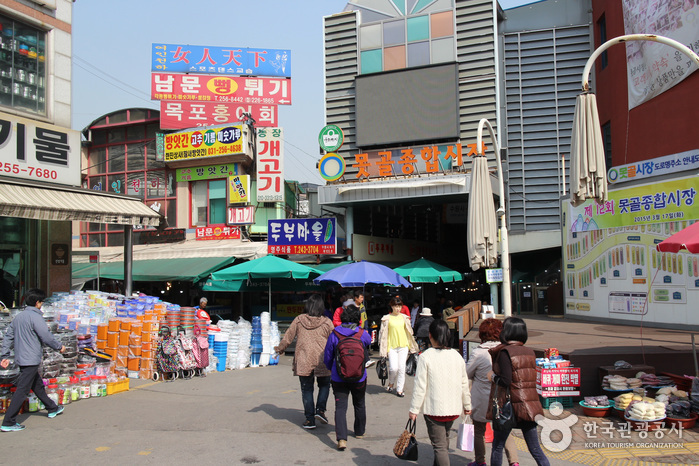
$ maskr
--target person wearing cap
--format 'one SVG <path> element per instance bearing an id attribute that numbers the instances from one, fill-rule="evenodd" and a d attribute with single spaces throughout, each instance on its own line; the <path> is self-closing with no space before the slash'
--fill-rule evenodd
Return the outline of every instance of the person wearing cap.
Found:
<path id="1" fill-rule="evenodd" d="M 47 296 L 42 289 L 30 289 L 25 296 L 26 308 L 13 319 L 6 331 L 0 352 L 0 367 L 6 369 L 10 364 L 10 351 L 14 349 L 15 363 L 20 369 L 19 377 L 15 384 L 16 389 L 4 417 L 0 431 L 5 432 L 21 431 L 26 427 L 16 422 L 17 416 L 31 389 L 48 410 L 48 417 L 53 418 L 62 413 L 65 408 L 56 404 L 46 393 L 39 369 L 42 360 L 43 352 L 42 348 L 44 344 L 64 354 L 66 348 L 51 334 L 40 310 Z"/>
<path id="2" fill-rule="evenodd" d="M 429 328 L 434 319 L 430 308 L 425 307 L 417 317 L 415 325 L 415 336 L 420 352 L 421 352 L 430 347 L 429 332 Z"/>

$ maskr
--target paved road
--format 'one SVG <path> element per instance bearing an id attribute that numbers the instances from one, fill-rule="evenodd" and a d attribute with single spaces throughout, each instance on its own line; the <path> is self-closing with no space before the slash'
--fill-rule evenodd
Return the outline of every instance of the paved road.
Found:
<path id="1" fill-rule="evenodd" d="M 286 465 L 344 464 L 381 465 L 407 464 L 393 456 L 392 448 L 407 419 L 412 378 L 408 380 L 405 399 L 387 394 L 377 380 L 375 371 L 371 371 L 367 397 L 368 415 L 367 437 L 359 441 L 350 436 L 346 452 L 337 451 L 332 423 L 308 432 L 300 427 L 304 419 L 297 378 L 291 372 L 291 357 L 284 356 L 279 366 L 213 373 L 206 377 L 168 383 L 133 380 L 130 391 L 102 398 L 83 400 L 67 406 L 65 413 L 50 421 L 43 413 L 20 416 L 20 422 L 28 426 L 24 432 L 0 434 L 1 462 L 5 464 L 62 464 L 181 464 L 202 461 L 209 463 Z M 419 417 L 420 464 L 432 464 L 433 456 L 424 424 Z M 465 464 L 473 460 L 472 454 L 451 450 L 452 464 Z M 535 465 L 528 453 L 521 452 L 521 465 Z M 564 466 L 577 463 L 556 460 L 553 464 Z M 327 412 L 332 414 L 335 408 L 331 396 Z"/>

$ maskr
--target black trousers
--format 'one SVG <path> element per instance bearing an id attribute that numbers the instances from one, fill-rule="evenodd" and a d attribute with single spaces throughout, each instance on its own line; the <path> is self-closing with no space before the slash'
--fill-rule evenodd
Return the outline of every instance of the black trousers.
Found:
<path id="1" fill-rule="evenodd" d="M 360 383 L 337 382 L 333 381 L 332 386 L 335 399 L 335 427 L 337 440 L 347 440 L 348 435 L 346 414 L 348 406 L 349 395 L 352 394 L 352 401 L 354 409 L 354 432 L 355 436 L 364 435 L 366 426 L 366 406 L 365 402 L 366 386 L 366 380 Z"/>
<path id="2" fill-rule="evenodd" d="M 16 390 L 13 396 L 9 407 L 6 412 L 2 425 L 7 426 L 12 426 L 17 423 L 16 418 L 31 389 L 43 403 L 49 412 L 56 412 L 59 406 L 49 398 L 45 391 L 42 379 L 38 372 L 39 366 L 35 366 L 20 366 L 20 372 L 19 377 L 16 383 Z"/>

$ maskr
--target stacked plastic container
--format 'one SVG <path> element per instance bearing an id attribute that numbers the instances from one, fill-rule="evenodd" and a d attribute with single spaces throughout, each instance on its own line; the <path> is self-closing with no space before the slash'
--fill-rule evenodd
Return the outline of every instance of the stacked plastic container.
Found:
<path id="1" fill-rule="evenodd" d="M 252 330 L 250 343 L 251 349 L 251 356 L 250 363 L 251 367 L 258 367 L 260 364 L 261 357 L 263 350 L 262 335 L 261 316 L 254 316 L 252 320 Z"/>
<path id="2" fill-rule="evenodd" d="M 251 323 L 240 317 L 238 323 L 239 341 L 237 359 L 237 369 L 243 369 L 251 364 L 251 351 L 252 349 L 250 345 L 251 340 L 252 328 Z"/>
<path id="3" fill-rule="evenodd" d="M 278 326 L 278 322 L 272 321 L 270 324 L 270 345 L 273 351 L 270 357 L 269 361 L 269 365 L 277 365 L 279 361 L 279 355 L 274 351 L 274 347 L 276 347 L 280 344 L 281 338 L 280 332 Z"/>
<path id="4" fill-rule="evenodd" d="M 217 359 L 216 370 L 220 372 L 225 371 L 226 367 L 227 352 L 228 342 L 228 338 L 229 334 L 223 330 L 215 333 L 214 338 L 214 349 L 213 354 Z"/>
<path id="5" fill-rule="evenodd" d="M 261 366 L 265 366 L 269 365 L 269 362 L 272 351 L 271 340 L 271 316 L 269 312 L 262 312 L 260 316 L 261 329 L 262 345 L 262 352 L 260 356 L 259 365 Z"/>

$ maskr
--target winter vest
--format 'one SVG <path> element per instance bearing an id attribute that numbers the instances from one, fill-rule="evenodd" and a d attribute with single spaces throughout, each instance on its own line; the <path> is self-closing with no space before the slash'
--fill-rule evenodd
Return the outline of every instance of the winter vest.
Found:
<path id="1" fill-rule="evenodd" d="M 543 415 L 543 411 L 536 388 L 536 364 L 534 351 L 525 347 L 519 342 L 508 342 L 508 345 L 502 345 L 492 350 L 493 356 L 493 371 L 497 374 L 501 373 L 496 359 L 500 351 L 508 352 L 512 365 L 512 379 L 510 387 L 511 401 L 518 421 L 534 421 L 537 414 Z M 506 391 L 501 386 L 498 395 L 500 402 L 504 402 Z M 491 390 L 491 400 L 494 393 L 494 384 Z"/>

